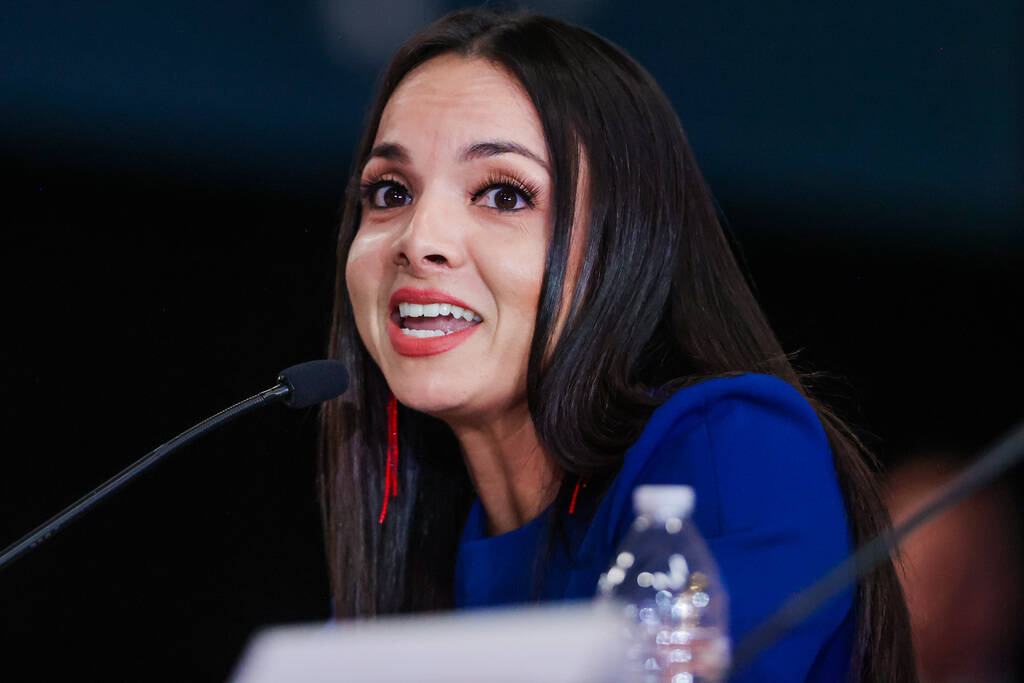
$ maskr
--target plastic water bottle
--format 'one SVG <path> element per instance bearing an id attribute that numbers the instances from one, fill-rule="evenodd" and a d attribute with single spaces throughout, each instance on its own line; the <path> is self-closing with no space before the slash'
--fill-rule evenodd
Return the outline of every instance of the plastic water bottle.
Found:
<path id="1" fill-rule="evenodd" d="M 634 491 L 633 501 L 636 517 L 611 566 L 600 578 L 597 592 L 624 616 L 623 636 L 627 639 L 625 671 L 621 679 L 630 683 L 702 683 L 722 680 L 727 672 L 730 655 L 727 597 L 716 566 L 704 541 L 691 520 L 696 495 L 689 486 L 641 486 Z"/>

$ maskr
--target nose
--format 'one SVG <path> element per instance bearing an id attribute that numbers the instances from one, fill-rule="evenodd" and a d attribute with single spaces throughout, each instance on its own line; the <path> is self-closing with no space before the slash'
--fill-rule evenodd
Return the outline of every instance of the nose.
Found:
<path id="1" fill-rule="evenodd" d="M 457 228 L 457 217 L 442 195 L 423 193 L 412 205 L 405 228 L 394 242 L 394 264 L 409 269 L 413 274 L 427 275 L 459 266 L 464 259 L 463 249 Z"/>

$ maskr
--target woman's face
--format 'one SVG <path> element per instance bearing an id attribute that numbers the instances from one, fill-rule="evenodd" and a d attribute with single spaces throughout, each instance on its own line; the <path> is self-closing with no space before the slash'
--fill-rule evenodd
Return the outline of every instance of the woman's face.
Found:
<path id="1" fill-rule="evenodd" d="M 390 98 L 383 112 L 371 155 L 362 172 L 362 219 L 347 259 L 346 280 L 359 334 L 399 400 L 405 405 L 448 420 L 466 420 L 500 414 L 525 404 L 526 369 L 545 261 L 551 203 L 547 148 L 539 118 L 519 83 L 501 69 L 483 60 L 444 54 L 425 63 L 408 74 Z"/>

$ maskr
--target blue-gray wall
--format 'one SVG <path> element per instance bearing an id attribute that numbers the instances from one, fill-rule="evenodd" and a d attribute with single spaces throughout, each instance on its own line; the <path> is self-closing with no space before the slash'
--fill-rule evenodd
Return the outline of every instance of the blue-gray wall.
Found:
<path id="1" fill-rule="evenodd" d="M 856 217 L 857 229 L 870 233 L 874 223 L 888 236 L 965 241 L 1013 240 L 1022 221 L 1024 201 L 1024 13 L 1019 2 L 947 0 L 930 3 L 611 2 L 604 0 L 564 0 L 530 5 L 587 26 L 625 47 L 655 75 L 675 103 L 715 191 L 725 203 L 757 204 L 762 210 L 788 212 L 808 207 L 827 215 L 837 208 Z M 0 24 L 0 151 L 19 159 L 195 177 L 246 185 L 271 185 L 323 194 L 339 188 L 379 69 L 396 43 L 419 24 L 456 6 L 450 2 L 318 0 L 296 2 L 26 2 L 6 6 Z"/>

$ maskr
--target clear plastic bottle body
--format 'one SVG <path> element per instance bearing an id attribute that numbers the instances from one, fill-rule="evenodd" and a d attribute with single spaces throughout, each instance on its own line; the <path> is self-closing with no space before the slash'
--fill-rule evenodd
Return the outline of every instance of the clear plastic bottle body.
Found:
<path id="1" fill-rule="evenodd" d="M 611 601 L 623 616 L 623 635 L 627 640 L 625 670 L 621 679 L 630 683 L 704 683 L 724 680 L 730 660 L 730 646 L 728 626 L 728 599 L 712 556 L 690 517 L 694 493 L 686 487 L 656 487 L 688 489 L 690 506 L 637 507 L 637 515 L 610 568 L 601 577 L 598 588 L 601 598 Z"/>

